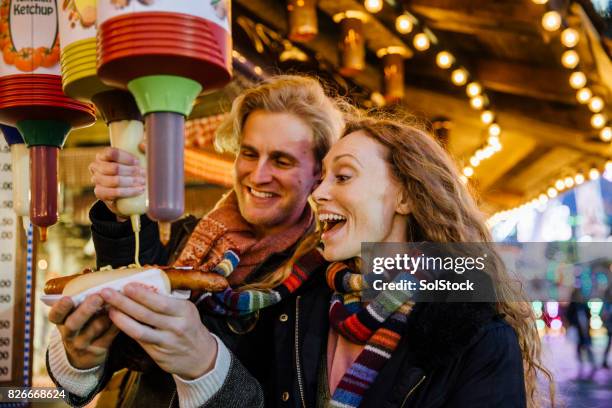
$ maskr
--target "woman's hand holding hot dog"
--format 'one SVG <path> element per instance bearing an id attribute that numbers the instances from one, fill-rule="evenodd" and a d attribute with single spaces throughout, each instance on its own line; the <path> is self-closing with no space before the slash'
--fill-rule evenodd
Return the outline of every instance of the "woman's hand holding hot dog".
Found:
<path id="1" fill-rule="evenodd" d="M 106 313 L 98 313 L 104 304 L 104 300 L 98 295 L 91 295 L 75 309 L 72 300 L 68 297 L 64 297 L 51 308 L 49 314 L 49 320 L 57 326 L 61 335 L 68 359 L 71 365 L 78 369 L 89 369 L 105 362 L 111 343 L 119 332 L 118 328 L 114 325 Z"/>
<path id="2" fill-rule="evenodd" d="M 136 284 L 127 284 L 124 289 L 124 295 L 112 289 L 103 289 L 100 296 L 110 305 L 109 312 L 110 319 L 119 329 L 139 343 L 151 358 L 165 371 L 187 380 L 199 378 L 214 367 L 217 351 L 217 342 L 201 321 L 198 310 L 194 304 L 186 300 L 181 300 L 158 294 L 142 285 Z"/>

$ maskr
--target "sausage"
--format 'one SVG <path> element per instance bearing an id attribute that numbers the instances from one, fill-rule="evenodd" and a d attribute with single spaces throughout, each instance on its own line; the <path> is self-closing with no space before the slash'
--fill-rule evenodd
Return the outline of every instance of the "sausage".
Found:
<path id="1" fill-rule="evenodd" d="M 66 284 L 70 281 L 81 275 L 82 274 L 74 274 L 76 275 L 71 275 L 63 277 L 56 278 L 48 280 L 45 284 L 44 293 L 48 295 L 61 295 L 63 291 Z"/>
<path id="2" fill-rule="evenodd" d="M 165 271 L 170 281 L 172 289 L 187 289 L 197 291 L 205 291 L 216 292 L 224 290 L 228 285 L 227 280 L 222 276 L 216 273 L 215 273 L 192 270 L 170 269 Z"/>

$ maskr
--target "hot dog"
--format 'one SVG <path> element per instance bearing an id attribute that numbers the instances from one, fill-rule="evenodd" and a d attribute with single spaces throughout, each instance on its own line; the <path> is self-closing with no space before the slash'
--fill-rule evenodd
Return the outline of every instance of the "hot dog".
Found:
<path id="1" fill-rule="evenodd" d="M 225 289 L 228 285 L 227 279 L 215 273 L 184 269 L 177 269 L 169 267 L 146 266 L 142 268 L 129 268 L 105 270 L 88 273 L 83 273 L 57 278 L 51 279 L 45 283 L 44 293 L 48 295 L 57 295 L 62 294 L 70 296 L 88 289 L 117 279 L 121 279 L 144 271 L 153 268 L 162 270 L 167 280 L 168 291 L 176 289 L 183 289 L 187 290 L 216 292 Z M 148 282 L 142 282 L 144 285 Z"/>

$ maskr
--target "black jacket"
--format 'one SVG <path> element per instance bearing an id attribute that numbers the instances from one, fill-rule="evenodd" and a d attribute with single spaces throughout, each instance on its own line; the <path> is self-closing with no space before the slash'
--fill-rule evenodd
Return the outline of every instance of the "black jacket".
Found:
<path id="1" fill-rule="evenodd" d="M 407 328 L 397 349 L 365 396 L 361 407 L 526 407 L 521 353 L 515 333 L 501 316 L 496 315 L 490 303 L 419 303 L 411 312 Z M 325 282 L 323 269 L 300 288 L 293 297 L 260 312 L 256 322 L 232 320 L 202 314 L 203 323 L 222 340 L 233 354 L 230 372 L 222 388 L 204 407 L 315 407 L 320 388 L 319 374 L 326 348 L 329 327 L 328 310 L 331 293 Z M 120 335 L 113 345 L 101 385 L 105 384 L 115 370 L 126 366 L 143 371 L 139 392 L 135 402 L 135 406 L 178 406 L 173 379 L 153 363 L 132 340 Z M 92 212 L 94 240 L 100 265 L 113 260 L 122 261 L 117 252 L 126 243 L 100 236 L 100 222 L 96 223 L 96 206 Z M 167 259 L 174 250 L 149 246 L 157 236 L 155 224 L 143 220 L 142 242 L 147 244 L 140 262 L 151 262 L 153 253 L 160 260 Z M 179 246 L 196 222 L 189 219 L 175 226 L 174 244 Z M 264 273 L 283 260 L 280 256 L 259 268 L 257 272 Z M 70 403 L 80 406 L 90 398 L 82 399 L 71 396 Z M 123 260 L 129 262 L 130 255 L 126 252 Z"/>

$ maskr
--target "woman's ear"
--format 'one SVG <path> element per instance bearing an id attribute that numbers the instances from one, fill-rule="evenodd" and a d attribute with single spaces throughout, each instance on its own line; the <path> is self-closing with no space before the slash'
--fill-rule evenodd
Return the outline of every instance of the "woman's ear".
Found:
<path id="1" fill-rule="evenodd" d="M 397 200 L 396 209 L 396 213 L 400 214 L 401 215 L 407 215 L 411 213 L 411 209 L 412 207 L 407 192 L 403 189 L 398 193 Z"/>

